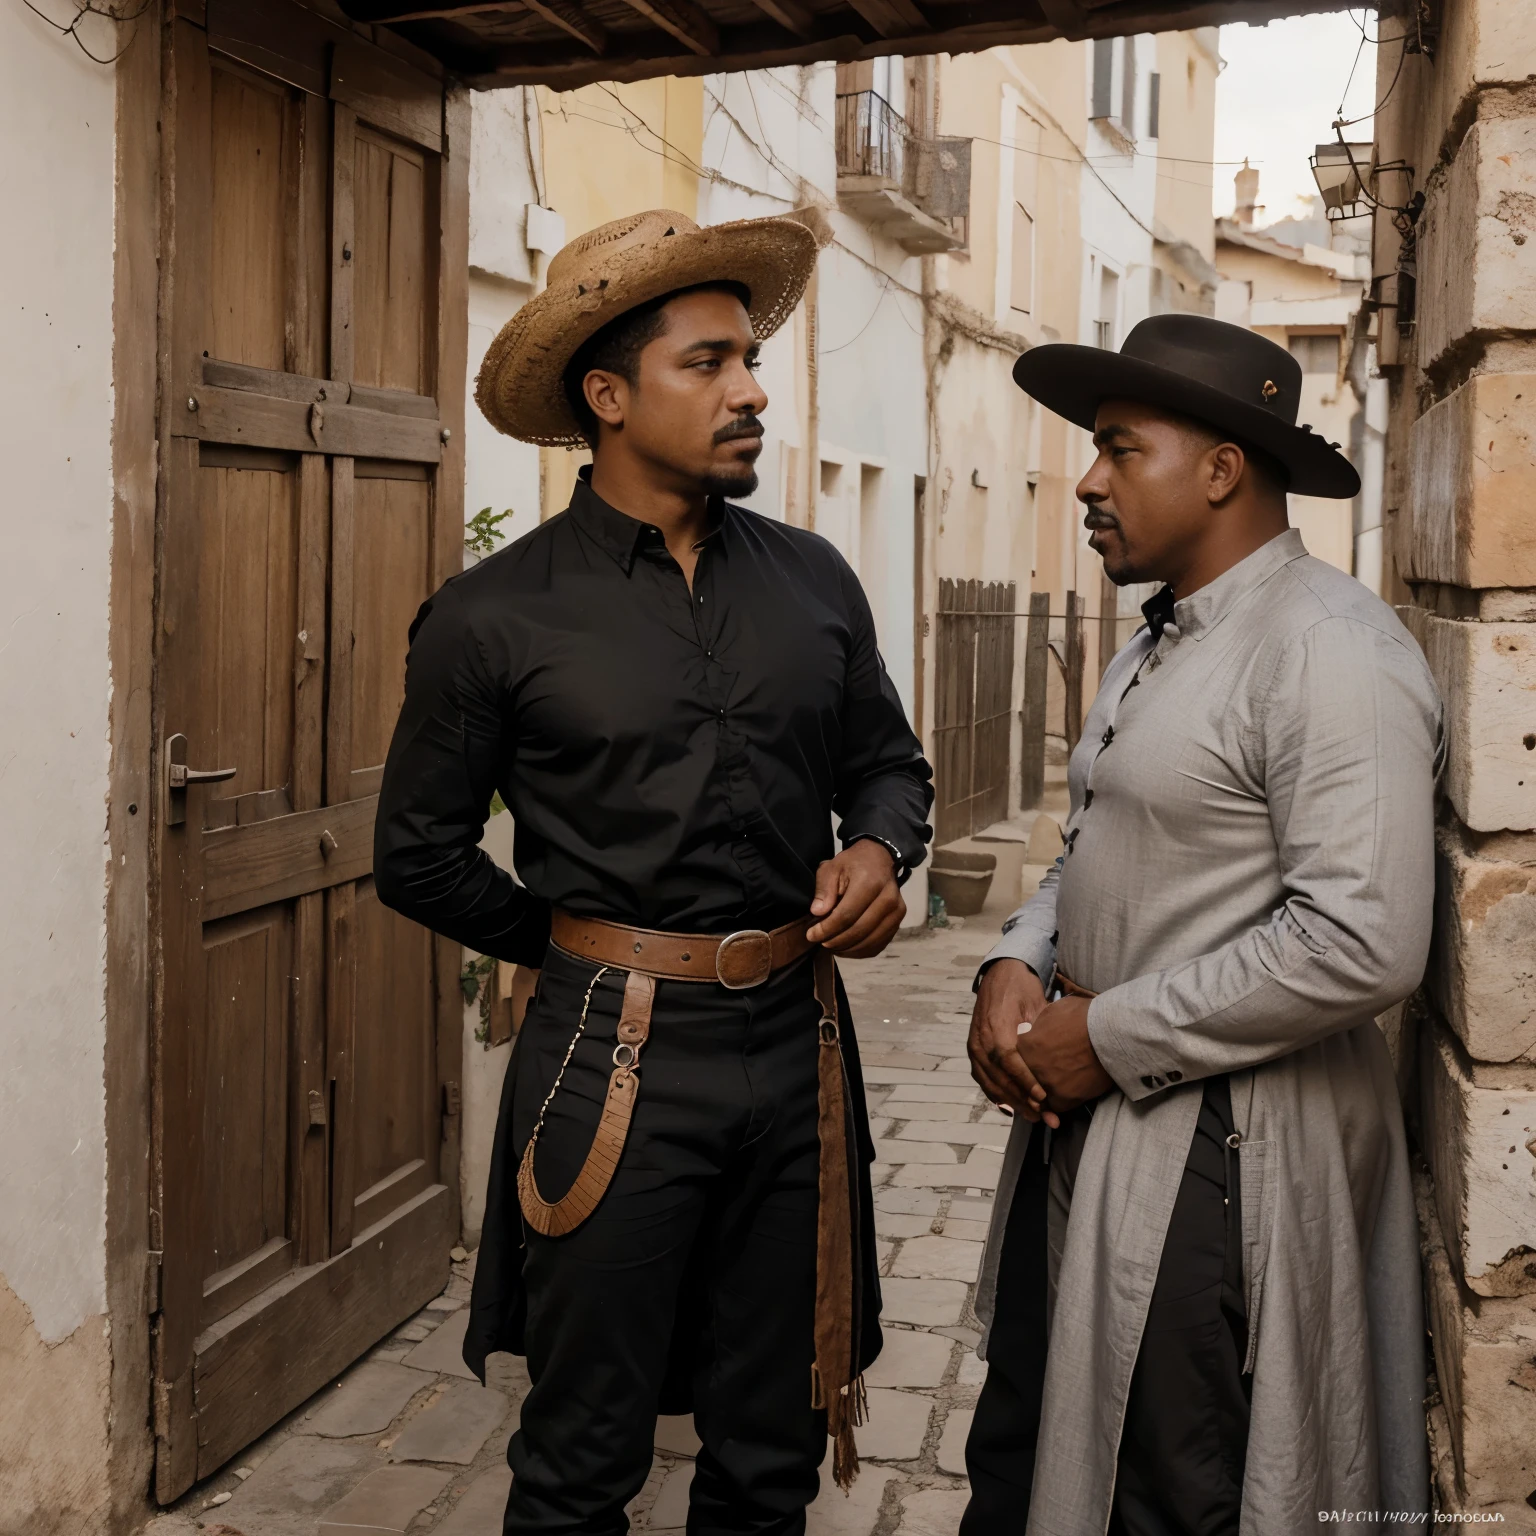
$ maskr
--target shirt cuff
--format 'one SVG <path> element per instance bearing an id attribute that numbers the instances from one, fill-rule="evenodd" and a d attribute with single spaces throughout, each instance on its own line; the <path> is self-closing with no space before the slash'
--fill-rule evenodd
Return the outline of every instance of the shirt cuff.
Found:
<path id="1" fill-rule="evenodd" d="M 1133 995 L 1134 981 L 1098 994 L 1089 1004 L 1087 1026 L 1091 1044 L 1099 1061 L 1128 1099 L 1138 1101 L 1183 1082 L 1186 1074 L 1169 1064 L 1170 1052 L 1159 1052 L 1140 1037 L 1134 1026 L 1137 1010 Z"/>
<path id="2" fill-rule="evenodd" d="M 988 968 L 998 960 L 1012 959 L 1021 961 L 1034 971 L 1044 987 L 1048 985 L 1055 966 L 1055 946 L 1051 936 L 1020 922 L 1005 933 L 987 954 L 973 979 L 972 990 L 976 991 Z"/>

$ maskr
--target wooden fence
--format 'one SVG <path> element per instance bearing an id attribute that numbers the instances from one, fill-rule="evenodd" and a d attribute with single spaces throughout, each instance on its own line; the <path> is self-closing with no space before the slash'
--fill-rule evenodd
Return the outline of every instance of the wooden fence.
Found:
<path id="1" fill-rule="evenodd" d="M 934 726 L 936 797 L 934 812 L 935 842 L 941 845 L 982 829 L 1007 816 L 1015 638 L 1015 584 L 944 579 L 939 584 L 935 670 Z"/>

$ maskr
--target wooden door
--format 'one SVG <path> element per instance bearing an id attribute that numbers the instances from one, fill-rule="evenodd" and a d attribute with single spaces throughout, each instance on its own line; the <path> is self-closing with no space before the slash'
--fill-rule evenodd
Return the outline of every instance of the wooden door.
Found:
<path id="1" fill-rule="evenodd" d="M 402 693 L 407 628 L 418 605 L 459 563 L 462 535 L 462 416 L 466 340 L 468 106 L 438 80 L 291 5 L 215 0 L 173 22 L 164 117 L 165 240 L 157 686 L 160 977 L 155 1082 L 155 1245 L 162 1255 L 156 1333 L 157 1494 L 163 1502 L 214 1470 L 442 1288 L 458 1230 L 458 950 L 381 907 L 370 879 L 373 819 L 385 752 Z"/>

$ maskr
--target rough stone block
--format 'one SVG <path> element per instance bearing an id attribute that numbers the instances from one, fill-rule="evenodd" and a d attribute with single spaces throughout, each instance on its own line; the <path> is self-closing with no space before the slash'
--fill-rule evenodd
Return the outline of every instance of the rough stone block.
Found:
<path id="1" fill-rule="evenodd" d="M 406 1355 L 403 1363 L 418 1370 L 456 1375 L 474 1381 L 474 1374 L 464 1362 L 462 1352 L 469 1319 L 469 1309 L 465 1308 L 452 1314 L 425 1339 Z"/>
<path id="2" fill-rule="evenodd" d="M 927 1332 L 883 1328 L 884 1343 L 881 1354 L 865 1374 L 867 1386 L 886 1388 L 938 1388 L 953 1354 L 953 1341 Z"/>
<path id="3" fill-rule="evenodd" d="M 457 1502 L 444 1522 L 434 1529 L 433 1536 L 483 1536 L 500 1530 L 512 1482 L 511 1468 L 504 1464 L 490 1468 L 481 1474 Z"/>
<path id="4" fill-rule="evenodd" d="M 1418 339 L 1420 367 L 1428 368 L 1473 334 L 1530 330 L 1536 303 L 1536 119 L 1526 116 L 1481 118 L 1470 126 L 1441 182 L 1432 186 L 1418 225 Z"/>
<path id="5" fill-rule="evenodd" d="M 1452 1263 L 1465 1285 L 1481 1296 L 1512 1296 L 1536 1293 L 1536 1068 L 1476 1067 L 1467 1060 L 1449 1031 L 1437 1021 L 1428 1021 L 1422 1035 L 1422 1124 L 1425 1149 L 1434 1178 L 1436 1211 Z"/>
<path id="6" fill-rule="evenodd" d="M 318 1536 L 400 1536 L 449 1481 L 451 1474 L 431 1468 L 387 1467 L 371 1473 L 323 1516 L 318 1526 Z"/>
<path id="7" fill-rule="evenodd" d="M 904 1103 L 954 1103 L 972 1106 L 980 1099 L 980 1093 L 973 1083 L 969 1085 L 937 1085 L 921 1083 L 899 1084 L 892 1089 L 885 1103 L 885 1112 L 894 1116 L 901 1117 L 897 1106 Z"/>
<path id="8" fill-rule="evenodd" d="M 232 1500 L 221 1508 L 220 1517 L 234 1528 L 267 1536 L 314 1536 L 316 1519 L 345 1495 L 381 1458 L 372 1445 L 334 1441 L 297 1434 L 278 1446 L 235 1491 Z"/>
<path id="9" fill-rule="evenodd" d="M 951 1408 L 945 1420 L 937 1453 L 937 1462 L 940 1470 L 955 1475 L 964 1476 L 966 1472 L 964 1450 L 974 1416 L 974 1410 L 966 1408 Z"/>
<path id="10" fill-rule="evenodd" d="M 1429 976 L 1431 991 L 1440 1010 L 1475 1059 L 1490 1062 L 1536 1061 L 1536 837 L 1468 838 L 1455 828 L 1443 828 L 1438 837 L 1436 926 Z"/>
<path id="11" fill-rule="evenodd" d="M 982 1145 L 1000 1149 L 1006 1145 L 1011 1126 L 1000 1116 L 996 1122 L 955 1122 L 924 1120 L 914 1120 L 906 1124 L 895 1140 L 939 1143 Z"/>
<path id="12" fill-rule="evenodd" d="M 935 1401 L 927 1395 L 879 1388 L 869 1388 L 869 1412 L 867 1422 L 855 1430 L 855 1438 L 860 1457 L 877 1460 L 904 1461 L 914 1460 L 920 1455 Z"/>
<path id="13" fill-rule="evenodd" d="M 929 1489 L 906 1494 L 902 1501 L 900 1522 L 895 1536 L 955 1536 L 970 1497 L 967 1490 Z"/>
<path id="14" fill-rule="evenodd" d="M 695 1470 L 694 1461 L 684 1461 L 671 1468 L 649 1512 L 647 1526 L 649 1530 L 678 1530 L 686 1527 L 691 1486 Z"/>
<path id="15" fill-rule="evenodd" d="M 1526 1495 L 1536 1492 L 1536 1309 L 1530 1300 L 1470 1298 L 1458 1285 L 1441 1234 L 1432 1199 L 1422 1180 L 1417 1191 L 1425 1244 L 1426 1299 L 1437 1374 L 1454 1451 L 1461 1507 L 1487 1515 L 1504 1512 L 1507 1529 L 1530 1530 L 1532 1522 Z"/>
<path id="16" fill-rule="evenodd" d="M 1461 821 L 1475 832 L 1536 829 L 1536 625 L 1462 621 L 1440 618 L 1416 609 L 1404 609 L 1403 618 L 1423 650 L 1445 702 L 1449 747 L 1444 789 Z"/>
<path id="17" fill-rule="evenodd" d="M 1467 588 L 1536 586 L 1536 521 L 1530 514 L 1536 502 L 1536 373 L 1479 374 L 1420 416 L 1411 429 L 1412 472 L 1410 476 L 1406 549 L 1408 578 Z"/>
<path id="18" fill-rule="evenodd" d="M 382 1433 L 415 1394 L 430 1384 L 421 1373 L 398 1364 L 365 1362 L 351 1370 L 335 1388 L 323 1398 L 304 1427 L 307 1432 L 330 1438 Z"/>
<path id="19" fill-rule="evenodd" d="M 967 1286 L 963 1282 L 939 1279 L 887 1279 L 882 1284 L 882 1315 L 890 1321 L 911 1323 L 920 1326 L 958 1325 L 967 1297 Z"/>
<path id="20" fill-rule="evenodd" d="M 474 1385 L 454 1383 L 441 1398 L 409 1422 L 390 1450 L 392 1461 L 427 1461 L 469 1465 L 506 1416 L 508 1404 L 504 1394 Z"/>
<path id="21" fill-rule="evenodd" d="M 847 1494 L 836 1486 L 828 1466 L 823 1465 L 819 1496 L 807 1508 L 806 1536 L 870 1536 L 878 1520 L 888 1487 L 898 1479 L 882 1474 L 881 1468 L 865 1467 Z"/>
<path id="22" fill-rule="evenodd" d="M 934 1191 L 914 1190 L 883 1190 L 875 1193 L 874 1204 L 877 1211 L 907 1214 L 921 1214 L 931 1218 L 939 1213 L 943 1198 Z"/>
<path id="23" fill-rule="evenodd" d="M 905 1240 L 890 1272 L 895 1276 L 950 1279 L 974 1283 L 978 1275 L 983 1247 L 981 1243 L 929 1235 Z"/>
<path id="24" fill-rule="evenodd" d="M 928 1141 L 907 1141 L 891 1138 L 887 1138 L 875 1143 L 876 1156 L 879 1161 L 889 1163 L 916 1163 L 953 1164 L 958 1161 L 955 1151 L 947 1143 Z"/>
<path id="25" fill-rule="evenodd" d="M 877 1234 L 882 1238 L 895 1239 L 921 1236 L 931 1233 L 932 1219 L 927 1215 L 890 1213 L 877 1209 L 875 1213 L 875 1226 Z"/>

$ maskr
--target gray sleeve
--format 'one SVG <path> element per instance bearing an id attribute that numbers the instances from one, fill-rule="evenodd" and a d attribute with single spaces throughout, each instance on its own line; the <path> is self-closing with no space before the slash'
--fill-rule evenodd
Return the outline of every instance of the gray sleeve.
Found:
<path id="1" fill-rule="evenodd" d="M 1057 888 L 1064 858 L 1059 856 L 1042 881 L 1038 892 L 1015 911 L 1004 923 L 1002 936 L 985 957 L 973 986 L 979 984 L 980 976 L 993 961 L 1008 958 L 1021 960 L 1033 970 L 1044 985 L 1048 983 L 1055 964 L 1057 923 L 1056 918 Z"/>
<path id="2" fill-rule="evenodd" d="M 1403 640 L 1353 617 L 1324 618 L 1287 649 L 1257 717 L 1255 751 L 1262 754 L 1266 798 L 1287 894 L 1271 918 L 1210 953 L 1109 989 L 1090 1004 L 1088 1027 L 1098 1058 L 1129 1098 L 1141 1099 L 1174 1083 L 1257 1066 L 1379 1013 L 1417 986 L 1427 958 L 1434 887 L 1433 795 L 1442 731 L 1438 698 L 1421 655 Z"/>

